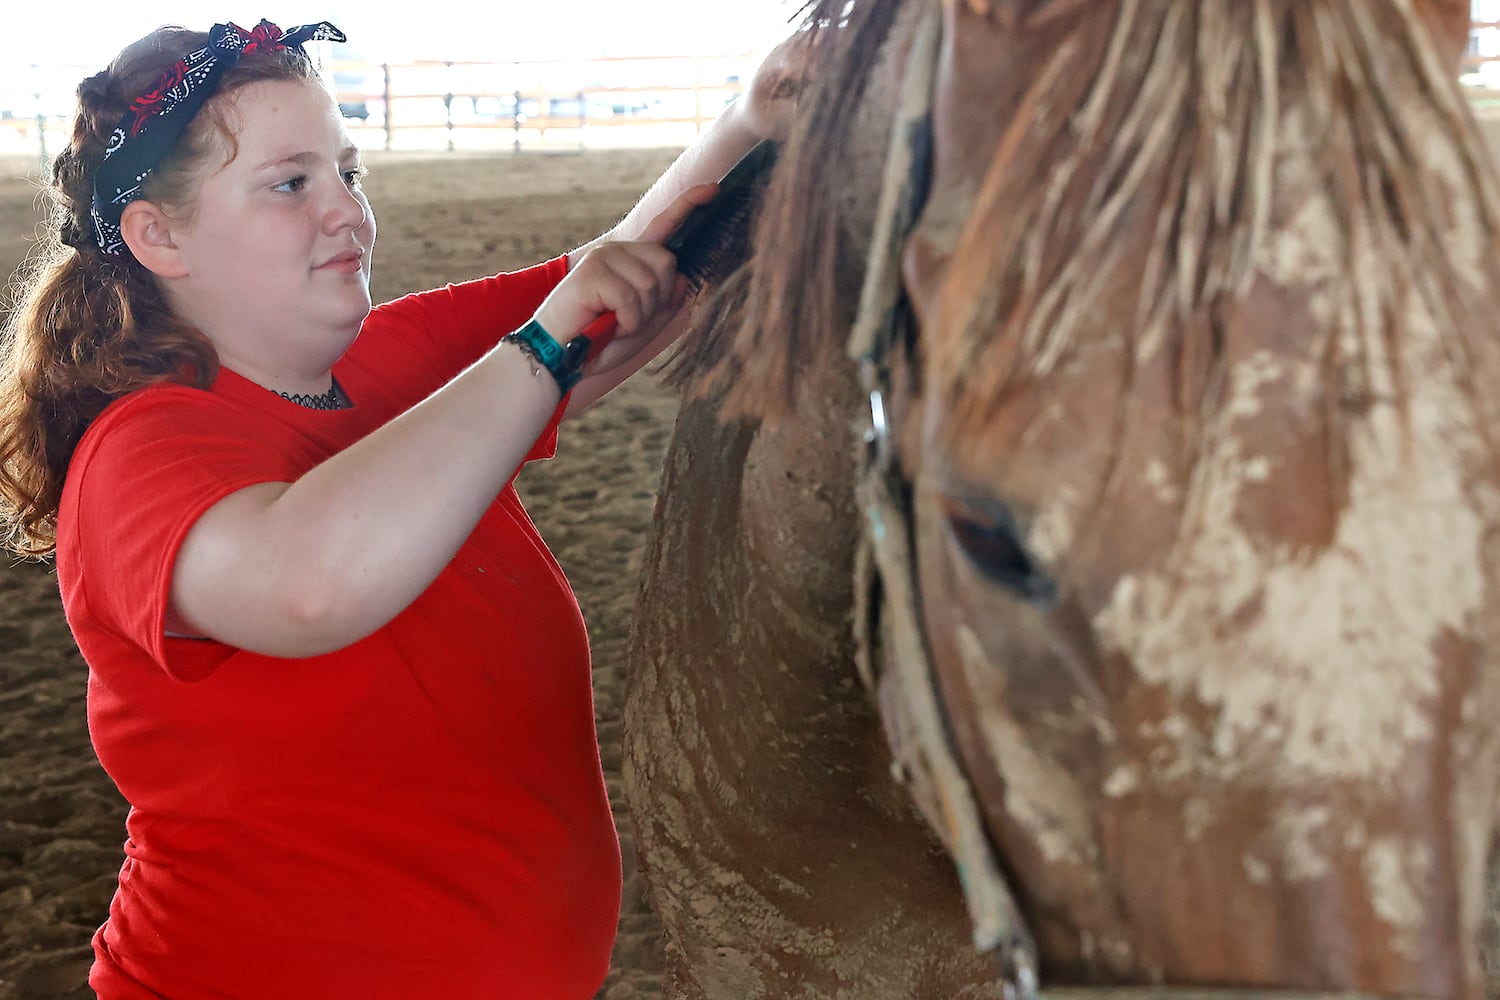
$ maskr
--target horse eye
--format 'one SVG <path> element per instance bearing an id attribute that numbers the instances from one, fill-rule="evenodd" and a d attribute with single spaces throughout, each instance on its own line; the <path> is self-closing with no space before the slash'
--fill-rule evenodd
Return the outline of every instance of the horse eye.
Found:
<path id="1" fill-rule="evenodd" d="M 955 539 L 969 560 L 989 579 L 1018 593 L 1028 601 L 1043 606 L 1050 605 L 1056 598 L 1056 583 L 1030 555 L 1020 537 L 1019 530 L 1009 509 L 997 503 L 968 504 L 950 501 L 945 504 L 945 516 Z"/>

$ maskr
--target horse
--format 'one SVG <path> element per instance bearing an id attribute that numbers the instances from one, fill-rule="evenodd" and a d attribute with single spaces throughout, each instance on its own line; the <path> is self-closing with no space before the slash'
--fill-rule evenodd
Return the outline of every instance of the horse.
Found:
<path id="1" fill-rule="evenodd" d="M 1485 994 L 1485 887 L 1500 794 L 1500 397 L 1500 185 L 1455 73 L 1470 23 L 1461 0 L 823 0 L 809 11 L 813 71 L 740 265 L 699 308 L 696 333 L 668 371 L 685 397 L 669 444 L 643 565 L 627 674 L 624 784 L 648 895 L 665 931 L 667 998 L 1012 998 L 1082 987 L 1328 992 L 1476 999 Z"/>

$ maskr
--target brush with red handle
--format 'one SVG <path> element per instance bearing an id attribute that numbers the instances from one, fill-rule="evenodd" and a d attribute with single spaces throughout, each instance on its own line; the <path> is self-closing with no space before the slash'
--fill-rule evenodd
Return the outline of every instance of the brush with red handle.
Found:
<path id="1" fill-rule="evenodd" d="M 716 195 L 706 204 L 695 206 L 662 245 L 675 254 L 677 271 L 684 276 L 696 292 L 711 278 L 732 247 L 746 239 L 753 212 L 776 160 L 779 147 L 774 140 L 763 140 L 742 157 L 721 180 Z M 617 329 L 615 313 L 607 311 L 589 324 L 579 336 L 588 337 L 589 355 L 596 355 L 611 341 Z"/>

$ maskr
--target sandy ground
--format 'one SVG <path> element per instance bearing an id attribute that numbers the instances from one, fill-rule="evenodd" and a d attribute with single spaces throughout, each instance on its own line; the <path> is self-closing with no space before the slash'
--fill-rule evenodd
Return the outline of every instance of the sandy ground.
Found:
<path id="1" fill-rule="evenodd" d="M 86 671 L 63 620 L 52 567 L 0 559 L 0 1000 L 69 1000 L 94 997 L 84 982 L 91 957 L 88 938 L 105 915 L 123 853 L 125 804 L 94 758 L 86 729 L 84 698 Z M 558 458 L 528 467 L 518 484 L 535 520 L 568 574 L 586 617 L 593 646 L 596 710 L 604 764 L 621 834 L 627 877 L 614 965 L 599 998 L 634 1000 L 660 996 L 660 936 L 634 870 L 632 826 L 624 809 L 620 775 L 622 687 L 631 605 L 660 463 L 677 405 L 645 372 L 564 430 Z M 377 301 L 444 282 L 533 263 L 580 244 L 617 220 L 676 154 L 670 149 L 601 151 L 578 154 L 375 154 L 367 186 L 381 226 L 372 288 Z M 41 218 L 32 161 L 0 161 L 0 274 L 11 276 Z"/>
<path id="2" fill-rule="evenodd" d="M 51 567 L 0 560 L 0 1000 L 70 1000 L 94 996 L 85 986 L 90 935 L 105 914 L 122 854 L 125 805 L 93 757 L 84 716 L 85 671 L 63 620 Z M 614 966 L 598 998 L 638 1000 L 660 996 L 660 934 L 633 869 L 633 827 L 624 809 L 620 775 L 622 688 L 630 615 L 642 546 L 676 402 L 647 373 L 636 377 L 565 431 L 558 458 L 525 470 L 518 484 L 542 532 L 568 572 L 587 619 L 594 651 L 596 707 L 604 763 L 624 849 L 626 881 Z M 381 227 L 373 284 L 377 300 L 481 273 L 527 265 L 578 245 L 619 219 L 677 152 L 667 149 L 554 154 L 374 154 L 368 185 Z M 32 162 L 0 159 L 0 276 L 12 274 L 41 218 Z M 1483 121 L 1492 146 L 1500 151 L 1500 118 Z"/>

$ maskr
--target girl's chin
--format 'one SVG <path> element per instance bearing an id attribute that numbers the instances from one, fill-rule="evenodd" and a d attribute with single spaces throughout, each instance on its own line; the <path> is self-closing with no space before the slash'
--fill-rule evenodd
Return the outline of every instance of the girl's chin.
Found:
<path id="1" fill-rule="evenodd" d="M 362 294 L 351 296 L 346 309 L 341 310 L 341 318 L 345 318 L 349 322 L 356 324 L 362 323 L 372 309 L 372 301 L 366 288 L 362 287 L 360 290 Z"/>
<path id="2" fill-rule="evenodd" d="M 367 300 L 362 306 L 353 305 L 348 309 L 329 317 L 329 324 L 343 331 L 345 344 L 344 349 L 357 337 L 367 316 L 372 308 Z"/>

